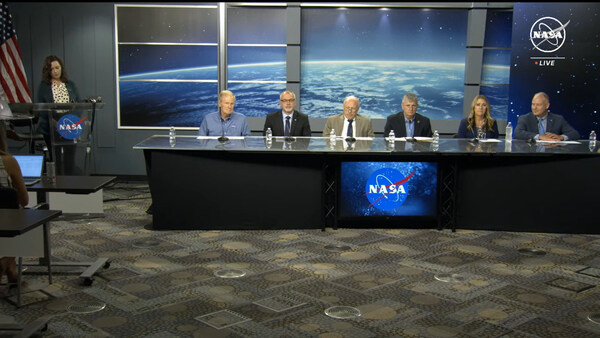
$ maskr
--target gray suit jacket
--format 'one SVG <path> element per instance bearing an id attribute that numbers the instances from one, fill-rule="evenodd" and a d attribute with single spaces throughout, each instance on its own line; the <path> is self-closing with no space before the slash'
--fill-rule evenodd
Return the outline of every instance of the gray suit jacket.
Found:
<path id="1" fill-rule="evenodd" d="M 547 114 L 546 131 L 552 133 L 559 135 L 566 135 L 570 141 L 580 139 L 580 135 L 578 131 L 573 128 L 561 115 L 550 113 Z M 537 117 L 532 112 L 519 117 L 517 125 L 515 129 L 514 136 L 515 139 L 519 139 L 528 140 L 533 138 L 539 134 L 538 123 Z"/>
<path id="2" fill-rule="evenodd" d="M 372 123 L 370 119 L 364 116 L 357 114 L 355 118 L 355 122 L 353 126 L 355 129 L 355 135 L 358 137 L 374 137 L 374 133 Z M 328 117 L 326 124 L 323 131 L 323 136 L 328 137 L 331 129 L 334 129 L 337 136 L 343 136 L 341 134 L 343 130 L 345 118 L 343 113 Z"/>

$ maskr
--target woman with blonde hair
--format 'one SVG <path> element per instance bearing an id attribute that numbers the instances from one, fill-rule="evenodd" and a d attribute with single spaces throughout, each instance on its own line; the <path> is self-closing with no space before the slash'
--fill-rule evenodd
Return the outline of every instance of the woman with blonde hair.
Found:
<path id="1" fill-rule="evenodd" d="M 472 102 L 470 112 L 468 117 L 461 120 L 458 131 L 458 138 L 498 138 L 499 133 L 498 130 L 497 121 L 490 116 L 491 108 L 488 99 L 483 95 L 477 95 Z"/>

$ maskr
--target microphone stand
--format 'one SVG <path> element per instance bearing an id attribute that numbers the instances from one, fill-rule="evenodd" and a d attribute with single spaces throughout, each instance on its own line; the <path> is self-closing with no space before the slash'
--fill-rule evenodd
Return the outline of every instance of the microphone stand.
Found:
<path id="1" fill-rule="evenodd" d="M 224 143 L 229 141 L 229 138 L 225 136 L 224 121 L 221 121 L 222 129 L 222 135 L 217 139 L 220 143 Z"/>

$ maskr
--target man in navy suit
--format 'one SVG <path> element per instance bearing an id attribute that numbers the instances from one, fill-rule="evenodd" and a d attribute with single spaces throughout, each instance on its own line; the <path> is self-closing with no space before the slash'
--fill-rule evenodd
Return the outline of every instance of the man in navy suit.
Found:
<path id="1" fill-rule="evenodd" d="M 308 116 L 299 112 L 294 109 L 296 102 L 296 98 L 294 93 L 288 90 L 286 90 L 280 94 L 280 104 L 283 109 L 268 114 L 265 121 L 263 134 L 266 134 L 266 129 L 271 128 L 273 136 L 311 136 L 311 131 Z"/>
<path id="2" fill-rule="evenodd" d="M 394 130 L 395 137 L 431 137 L 433 133 L 431 127 L 430 119 L 420 114 L 416 113 L 418 106 L 418 99 L 416 95 L 412 93 L 407 93 L 403 98 L 401 106 L 402 106 L 403 111 L 388 117 L 384 129 L 384 137 L 388 137 L 390 131 Z"/>
<path id="3" fill-rule="evenodd" d="M 580 138 L 580 134 L 560 115 L 547 112 L 550 105 L 549 100 L 549 96 L 543 92 L 534 94 L 531 105 L 531 112 L 519 117 L 517 125 L 515 129 L 514 138 L 519 139 L 527 140 L 531 139 L 547 141 L 557 141 L 576 140 Z"/>

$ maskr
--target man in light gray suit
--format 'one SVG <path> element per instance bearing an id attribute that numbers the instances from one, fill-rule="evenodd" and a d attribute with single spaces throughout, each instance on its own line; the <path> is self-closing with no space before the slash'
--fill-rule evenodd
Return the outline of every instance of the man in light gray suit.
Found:
<path id="1" fill-rule="evenodd" d="M 323 136 L 326 137 L 330 136 L 330 131 L 334 129 L 336 136 L 351 137 L 374 137 L 374 133 L 372 123 L 370 119 L 357 113 L 360 108 L 360 100 L 354 96 L 349 96 L 345 98 L 343 105 L 343 113 L 328 117 L 325 127 L 323 131 Z"/>
<path id="2" fill-rule="evenodd" d="M 547 112 L 550 105 L 548 95 L 543 92 L 534 94 L 531 105 L 532 112 L 519 117 L 514 136 L 515 139 L 520 139 L 527 140 L 531 139 L 549 141 L 576 140 L 580 138 L 579 132 L 572 127 L 561 115 L 551 113 Z"/>

